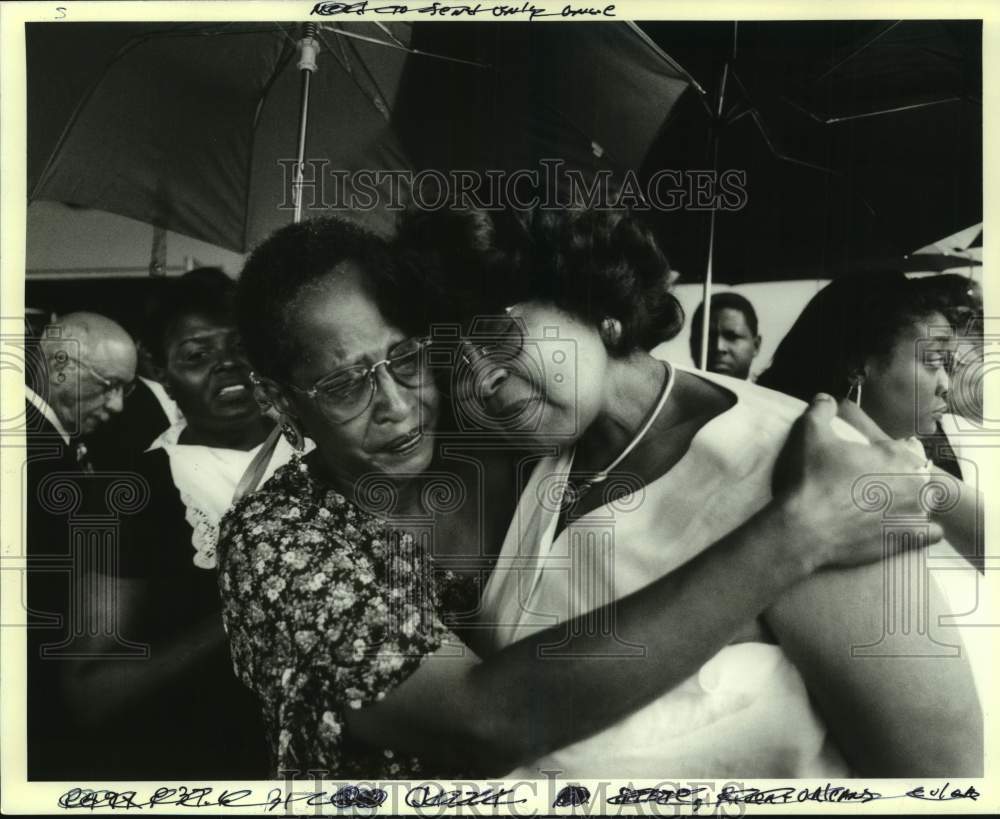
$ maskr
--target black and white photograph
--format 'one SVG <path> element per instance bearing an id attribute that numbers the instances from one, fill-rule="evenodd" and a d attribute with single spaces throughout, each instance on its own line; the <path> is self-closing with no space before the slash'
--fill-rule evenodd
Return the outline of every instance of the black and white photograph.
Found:
<path id="1" fill-rule="evenodd" d="M 362 0 L 358 2 L 2 4 L 2 354 L 3 812 L 148 811 L 394 815 L 742 814 L 746 812 L 991 813 L 1000 808 L 990 724 L 994 708 L 996 497 L 1000 320 L 984 242 L 991 91 L 1000 20 L 983 2 L 873 4 L 768 8 L 758 3 L 672 4 Z"/>

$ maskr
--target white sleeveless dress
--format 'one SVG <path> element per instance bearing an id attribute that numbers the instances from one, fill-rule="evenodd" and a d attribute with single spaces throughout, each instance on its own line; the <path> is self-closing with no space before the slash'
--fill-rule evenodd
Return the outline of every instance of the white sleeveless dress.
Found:
<path id="1" fill-rule="evenodd" d="M 733 378 L 697 373 L 735 394 L 735 406 L 708 422 L 695 436 L 687 453 L 671 470 L 636 492 L 588 513 L 554 537 L 561 489 L 572 464 L 572 453 L 542 459 L 527 481 L 494 570 L 484 592 L 484 611 L 496 649 L 564 620 L 595 609 L 636 590 L 675 569 L 741 524 L 769 502 L 773 465 L 792 424 L 804 409 L 802 402 Z M 813 709 L 802 678 L 780 646 L 758 642 L 728 645 L 683 683 L 615 725 L 508 774 L 510 779 L 555 776 L 581 778 L 747 777 L 768 778 L 846 777 L 850 772 Z M 622 644 L 616 662 L 642 662 L 634 647 Z M 847 440 L 866 441 L 855 429 L 835 420 L 837 432 Z M 597 630 L 614 626 L 596 620 L 588 625 Z"/>

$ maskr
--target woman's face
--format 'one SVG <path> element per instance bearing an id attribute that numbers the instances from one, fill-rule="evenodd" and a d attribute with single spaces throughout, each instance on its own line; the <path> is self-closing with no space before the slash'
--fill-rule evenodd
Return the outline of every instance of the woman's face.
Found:
<path id="1" fill-rule="evenodd" d="M 165 386 L 182 411 L 189 426 L 196 430 L 232 429 L 234 425 L 259 423 L 259 409 L 253 397 L 249 365 L 244 356 L 236 328 L 230 319 L 194 313 L 183 316 L 172 325 L 165 341 Z"/>
<path id="2" fill-rule="evenodd" d="M 510 307 L 506 319 L 499 317 L 475 325 L 463 346 L 463 363 L 456 373 L 455 395 L 458 401 L 458 411 L 473 423 L 540 443 L 561 445 L 576 442 L 601 411 L 603 402 L 602 377 L 607 367 L 608 355 L 598 330 L 552 305 L 539 302 L 525 302 Z M 494 333 L 512 337 L 508 339 L 489 338 Z M 477 332 L 485 326 L 485 335 Z"/>
<path id="3" fill-rule="evenodd" d="M 326 399 L 304 395 L 317 382 L 348 367 L 369 367 L 388 358 L 391 352 L 406 338 L 403 332 L 388 324 L 371 297 L 361 286 L 362 270 L 348 262 L 316 286 L 301 294 L 292 308 L 296 344 L 300 354 L 290 369 L 290 381 L 297 389 L 286 392 L 307 435 L 314 440 L 327 466 L 350 482 L 367 473 L 378 472 L 404 477 L 417 475 L 429 466 L 433 452 L 433 433 L 437 421 L 438 393 L 429 375 L 416 386 L 408 386 L 396 380 L 385 365 L 377 367 L 374 374 L 376 388 L 370 404 L 356 416 L 344 421 L 333 417 Z"/>
<path id="4" fill-rule="evenodd" d="M 949 387 L 949 365 L 955 351 L 954 334 L 943 315 L 934 312 L 907 327 L 900 334 L 888 355 L 870 358 L 866 364 L 861 407 L 887 434 L 894 438 L 933 434 L 938 420 L 946 412 Z"/>
<path id="5" fill-rule="evenodd" d="M 982 341 L 973 337 L 966 337 L 957 343 L 955 362 L 951 377 L 949 404 L 952 412 L 979 424 L 983 423 L 984 353 Z"/>

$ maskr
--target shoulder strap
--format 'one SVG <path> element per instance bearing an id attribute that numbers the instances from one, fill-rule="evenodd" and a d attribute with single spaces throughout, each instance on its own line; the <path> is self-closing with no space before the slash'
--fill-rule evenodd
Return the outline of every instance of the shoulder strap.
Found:
<path id="1" fill-rule="evenodd" d="M 237 485 L 233 495 L 232 504 L 234 505 L 246 496 L 257 489 L 267 469 L 282 434 L 280 426 L 276 424 L 247 468 Z"/>

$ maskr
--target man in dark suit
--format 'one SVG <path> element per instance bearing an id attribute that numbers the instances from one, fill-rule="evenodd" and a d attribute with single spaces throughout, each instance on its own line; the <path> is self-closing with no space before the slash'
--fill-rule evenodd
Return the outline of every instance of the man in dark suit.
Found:
<path id="1" fill-rule="evenodd" d="M 28 703 L 28 775 L 30 779 L 64 779 L 76 765 L 60 697 L 60 655 L 70 648 L 70 604 L 78 556 L 71 546 L 70 518 L 79 518 L 88 505 L 88 473 L 93 471 L 79 435 L 92 432 L 120 410 L 135 378 L 136 352 L 131 338 L 117 323 L 94 313 L 70 313 L 48 327 L 35 343 L 26 385 L 26 505 L 27 509 Z"/>

